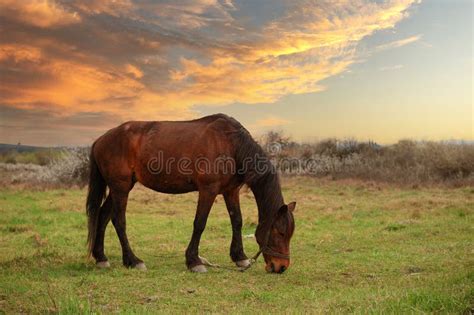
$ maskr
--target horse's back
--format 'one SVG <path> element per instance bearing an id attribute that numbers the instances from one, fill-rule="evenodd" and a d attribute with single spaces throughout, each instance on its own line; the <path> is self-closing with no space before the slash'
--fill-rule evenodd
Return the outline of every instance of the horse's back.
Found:
<path id="1" fill-rule="evenodd" d="M 235 147 L 226 132 L 233 130 L 233 126 L 228 123 L 227 118 L 218 115 L 195 120 L 174 122 L 157 122 L 147 135 L 143 137 L 138 155 L 138 160 L 141 167 L 137 169 L 137 179 L 146 186 L 159 191 L 169 193 L 179 193 L 197 190 L 204 185 L 211 185 L 215 183 L 223 184 L 229 180 L 230 174 L 226 175 L 220 174 L 213 169 L 216 165 L 216 161 L 222 156 L 233 157 Z M 149 171 L 154 166 L 160 170 L 159 174 Z"/>
<path id="2" fill-rule="evenodd" d="M 208 183 L 229 181 L 229 175 L 225 176 L 219 174 L 203 172 L 196 168 L 196 163 L 199 159 L 209 162 L 211 166 L 221 156 L 234 157 L 235 145 L 229 135 L 243 127 L 234 119 L 222 114 L 217 114 L 194 120 L 184 121 L 130 121 L 110 130 L 94 143 L 93 150 L 100 169 L 107 182 L 121 182 L 123 186 L 129 181 L 137 180 L 146 186 L 155 190 L 167 193 L 181 193 L 197 190 L 199 186 Z M 154 172 L 153 166 L 159 167 L 159 172 Z M 190 161 L 188 165 L 182 164 L 184 160 Z M 187 167 L 183 172 L 183 165 Z"/>

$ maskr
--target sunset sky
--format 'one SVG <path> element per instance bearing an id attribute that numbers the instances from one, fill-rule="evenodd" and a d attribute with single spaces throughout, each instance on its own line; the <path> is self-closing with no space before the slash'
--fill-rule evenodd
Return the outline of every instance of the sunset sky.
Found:
<path id="1" fill-rule="evenodd" d="M 473 32 L 472 28 L 473 10 L 471 0 L 316 0 L 312 1 L 284 0 L 184 0 L 180 1 L 124 0 L 0 0 L 0 143 L 18 143 L 37 145 L 87 145 L 108 129 L 128 120 L 184 120 L 219 112 L 226 113 L 238 119 L 256 136 L 270 129 L 283 130 L 297 140 L 310 141 L 332 137 L 345 137 L 389 143 L 405 138 L 424 140 L 473 139 Z"/>

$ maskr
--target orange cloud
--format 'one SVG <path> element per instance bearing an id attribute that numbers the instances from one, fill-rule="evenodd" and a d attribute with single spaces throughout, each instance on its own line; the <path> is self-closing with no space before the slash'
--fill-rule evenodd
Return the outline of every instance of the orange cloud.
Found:
<path id="1" fill-rule="evenodd" d="M 34 26 L 42 28 L 63 26 L 69 24 L 81 22 L 79 15 L 75 12 L 69 12 L 56 2 L 47 0 L 0 0 L 0 15 L 15 15 L 16 18 L 25 23 Z"/>
<path id="2" fill-rule="evenodd" d="M 112 96 L 119 98 L 130 97 L 136 95 L 137 91 L 144 89 L 143 85 L 134 79 L 134 75 L 129 76 L 85 64 L 81 64 L 65 60 L 49 59 L 38 48 L 25 45 L 6 45 L 0 47 L 0 61 L 7 61 L 12 58 L 12 64 L 22 70 L 25 75 L 39 73 L 46 79 L 29 84 L 24 82 L 21 87 L 21 93 L 14 93 L 18 88 L 18 82 L 4 81 L 1 88 L 8 93 L 1 100 L 16 107 L 30 107 L 32 103 L 37 102 L 46 103 L 74 111 L 87 110 L 92 110 L 96 108 L 95 102 L 102 101 L 101 105 L 113 106 L 109 110 L 115 110 L 113 102 L 107 103 L 107 99 Z"/>
<path id="3" fill-rule="evenodd" d="M 79 1 L 72 1 L 74 6 L 81 11 L 88 15 L 101 14 L 107 14 L 113 16 L 118 16 L 128 14 L 132 14 L 133 10 L 133 2 L 129 0 L 83 0 Z"/>
<path id="4" fill-rule="evenodd" d="M 0 17 L 3 28 L 0 40 L 0 106 L 25 110 L 43 108 L 67 115 L 95 112 L 107 113 L 123 119 L 172 119 L 192 117 L 194 105 L 221 105 L 235 102 L 248 103 L 271 103 L 286 95 L 316 92 L 324 89 L 320 81 L 343 72 L 357 59 L 356 45 L 360 40 L 378 30 L 391 28 L 408 15 L 407 9 L 418 0 L 394 0 L 381 3 L 367 0 L 355 0 L 318 2 L 300 1 L 281 4 L 283 14 L 253 24 L 240 12 L 248 10 L 243 2 L 213 0 L 185 1 L 136 2 L 129 0 L 101 1 L 0 0 Z M 261 126 L 285 122 L 274 117 L 260 122 Z M 418 39 L 414 37 L 394 43 L 391 47 L 407 44 Z"/>
<path id="5" fill-rule="evenodd" d="M 143 77 L 143 73 L 140 69 L 133 65 L 129 64 L 128 63 L 125 67 L 125 70 L 128 74 L 132 74 L 136 79 L 139 79 Z"/>
<path id="6" fill-rule="evenodd" d="M 379 4 L 363 1 L 344 1 L 312 7 L 308 2 L 304 5 L 296 4 L 290 9 L 290 13 L 277 21 L 273 21 L 263 29 L 258 41 L 242 45 L 233 53 L 214 56 L 211 63 L 200 63 L 193 59 L 181 58 L 181 70 L 173 71 L 171 78 L 182 86 L 187 99 L 193 99 L 198 103 L 223 105 L 234 102 L 251 103 L 269 103 L 277 100 L 284 95 L 317 92 L 324 88 L 318 82 L 344 71 L 356 60 L 355 44 L 375 31 L 394 27 L 400 20 L 407 16 L 406 10 L 416 1 L 410 0 L 402 0 Z M 408 39 L 398 44 L 403 45 L 415 40 Z"/>

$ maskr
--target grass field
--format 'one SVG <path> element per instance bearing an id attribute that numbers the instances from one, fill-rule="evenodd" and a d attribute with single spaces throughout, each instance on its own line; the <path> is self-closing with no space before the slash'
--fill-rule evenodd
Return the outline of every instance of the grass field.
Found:
<path id="1" fill-rule="evenodd" d="M 112 265 L 110 270 L 98 270 L 86 256 L 86 220 L 84 208 L 86 190 L 55 190 L 39 191 L 9 188 L 0 190 L 0 312 L 11 313 L 27 312 L 92 313 L 122 312 L 127 313 L 182 312 L 252 313 L 256 312 L 367 313 L 421 313 L 425 312 L 458 313 L 469 312 L 474 304 L 474 187 L 452 189 L 434 188 L 404 188 L 352 181 L 330 181 L 302 178 L 292 178 L 283 180 L 284 194 L 287 201 L 297 200 L 296 231 L 292 241 L 292 266 L 282 275 L 266 274 L 262 261 L 244 273 L 237 272 L 228 255 L 231 230 L 223 199 L 219 197 L 212 211 L 200 248 L 201 255 L 227 268 L 210 268 L 208 274 L 191 274 L 184 266 L 184 251 L 191 236 L 196 194 L 175 196 L 159 194 L 139 187 L 132 191 L 128 208 L 128 234 L 135 253 L 147 263 L 148 271 L 128 270 L 122 267 L 120 245 L 111 224 L 106 232 L 106 252 Z M 243 190 L 241 197 L 244 221 L 244 245 L 248 256 L 253 255 L 257 249 L 256 241 L 247 235 L 254 233 L 257 214 L 252 194 Z"/>

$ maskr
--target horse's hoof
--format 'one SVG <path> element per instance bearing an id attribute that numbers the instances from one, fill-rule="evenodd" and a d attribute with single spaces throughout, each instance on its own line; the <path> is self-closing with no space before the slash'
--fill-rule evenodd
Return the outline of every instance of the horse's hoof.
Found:
<path id="1" fill-rule="evenodd" d="M 243 259 L 245 260 L 236 261 L 235 263 L 238 267 L 243 268 L 248 268 L 251 264 L 251 263 L 249 259 Z"/>
<path id="2" fill-rule="evenodd" d="M 212 266 L 213 264 L 209 262 L 210 261 L 205 258 L 200 256 L 198 256 L 202 264 L 206 266 Z"/>
<path id="3" fill-rule="evenodd" d="M 106 268 L 110 268 L 110 263 L 107 261 L 99 261 L 101 262 L 97 262 L 96 265 L 97 267 L 102 269 Z"/>
<path id="4" fill-rule="evenodd" d="M 138 263 L 137 265 L 135 265 L 134 269 L 146 271 L 147 269 L 146 265 L 142 262 Z"/>
<path id="5" fill-rule="evenodd" d="M 203 265 L 197 265 L 191 268 L 190 269 L 191 272 L 200 273 L 205 273 L 207 272 L 207 268 Z"/>

